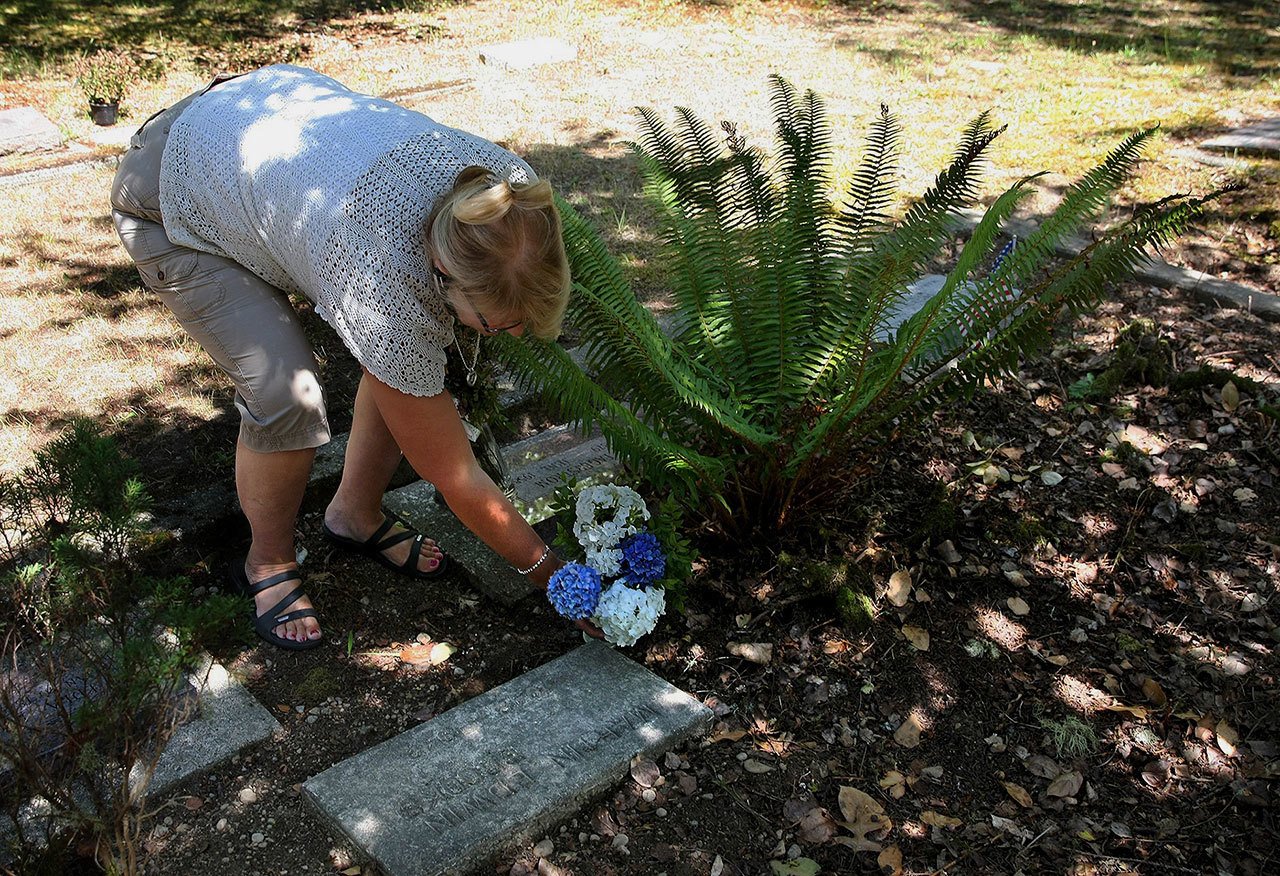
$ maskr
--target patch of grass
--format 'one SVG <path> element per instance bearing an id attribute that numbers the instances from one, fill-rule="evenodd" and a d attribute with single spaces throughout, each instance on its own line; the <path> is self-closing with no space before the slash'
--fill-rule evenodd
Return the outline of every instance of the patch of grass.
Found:
<path id="1" fill-rule="evenodd" d="M 1040 717 L 1039 722 L 1048 733 L 1059 758 L 1075 758 L 1085 756 L 1096 750 L 1098 743 L 1098 738 L 1093 728 L 1073 715 L 1061 720 Z"/>

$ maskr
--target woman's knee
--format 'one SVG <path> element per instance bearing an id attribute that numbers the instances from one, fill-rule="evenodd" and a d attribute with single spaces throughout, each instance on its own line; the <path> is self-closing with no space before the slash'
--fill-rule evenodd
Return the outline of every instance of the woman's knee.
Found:
<path id="1" fill-rule="evenodd" d="M 331 434 L 323 391 L 314 369 L 298 368 L 289 377 L 252 388 L 252 403 L 246 400 L 244 392 L 237 392 L 236 402 L 241 418 L 241 440 L 251 449 L 263 452 L 273 452 L 317 447 L 329 442 Z"/>

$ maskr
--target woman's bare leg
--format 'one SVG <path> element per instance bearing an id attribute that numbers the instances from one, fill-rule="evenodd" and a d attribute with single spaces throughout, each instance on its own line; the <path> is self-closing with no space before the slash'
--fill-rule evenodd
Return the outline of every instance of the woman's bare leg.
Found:
<path id="1" fill-rule="evenodd" d="M 238 441 L 236 456 L 236 481 L 239 500 L 251 527 L 252 543 L 244 566 L 249 582 L 261 581 L 271 575 L 297 567 L 294 539 L 295 525 L 316 451 L 311 449 L 264 453 L 255 451 Z M 275 627 L 275 634 L 294 641 L 320 638 L 321 632 L 316 618 L 306 617 Z M 256 611 L 260 615 L 268 611 L 298 585 L 298 581 L 285 581 L 256 596 Z M 285 610 L 294 610 L 313 607 L 311 601 L 303 596 Z"/>
<path id="2" fill-rule="evenodd" d="M 383 523 L 382 502 L 386 489 L 400 461 L 401 451 L 369 393 L 367 376 L 361 379 L 355 402 L 352 425 L 346 450 L 341 482 L 325 514 L 325 523 L 336 534 L 361 540 L 369 538 Z M 425 539 L 418 563 L 420 571 L 429 572 L 439 565 L 440 551 L 433 540 Z M 384 552 L 393 562 L 400 563 L 406 559 L 410 550 L 410 541 L 406 540 Z"/>

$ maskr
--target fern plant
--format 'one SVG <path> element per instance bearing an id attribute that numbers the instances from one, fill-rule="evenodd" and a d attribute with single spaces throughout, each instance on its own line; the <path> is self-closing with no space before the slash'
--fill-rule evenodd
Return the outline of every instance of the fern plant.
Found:
<path id="1" fill-rule="evenodd" d="M 1199 214 L 1208 197 L 1174 196 L 1137 213 L 1072 259 L 1052 261 L 1056 244 L 1096 217 L 1131 172 L 1154 128 L 1127 137 L 1102 163 L 1069 188 L 1057 210 L 988 271 L 1003 229 L 1036 177 L 1023 178 L 987 208 L 938 292 L 904 322 L 900 314 L 913 282 L 957 231 L 960 211 L 976 202 L 983 156 L 1001 132 L 984 112 L 965 129 L 951 163 L 899 220 L 891 219 L 901 127 L 882 105 L 852 183 L 833 199 L 831 133 L 820 97 L 773 76 L 770 96 L 778 146 L 773 157 L 749 146 L 729 122 L 718 131 L 683 107 L 671 127 L 650 109 L 639 109 L 642 137 L 631 146 L 643 172 L 646 195 L 660 210 L 663 245 L 659 255 L 669 269 L 676 314 L 665 330 L 635 297 L 618 263 L 593 228 L 565 203 L 560 204 L 575 286 L 568 317 L 583 337 L 585 371 L 554 343 L 503 341 L 501 354 L 514 373 L 584 429 L 598 427 L 620 459 L 659 487 L 680 492 L 732 534 L 781 527 L 839 496 L 887 438 L 894 423 L 973 390 L 1045 344 L 1058 313 L 1088 307 Z"/>

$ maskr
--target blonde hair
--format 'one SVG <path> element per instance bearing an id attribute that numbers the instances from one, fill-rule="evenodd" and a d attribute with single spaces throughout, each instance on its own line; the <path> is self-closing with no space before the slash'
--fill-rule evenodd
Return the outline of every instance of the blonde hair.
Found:
<path id="1" fill-rule="evenodd" d="M 560 219 L 549 182 L 515 183 L 497 179 L 487 168 L 472 166 L 459 173 L 452 189 L 434 208 L 428 228 L 428 241 L 433 255 L 469 302 L 489 319 L 520 320 L 529 332 L 540 338 L 553 339 L 560 333 L 571 284 Z"/>

